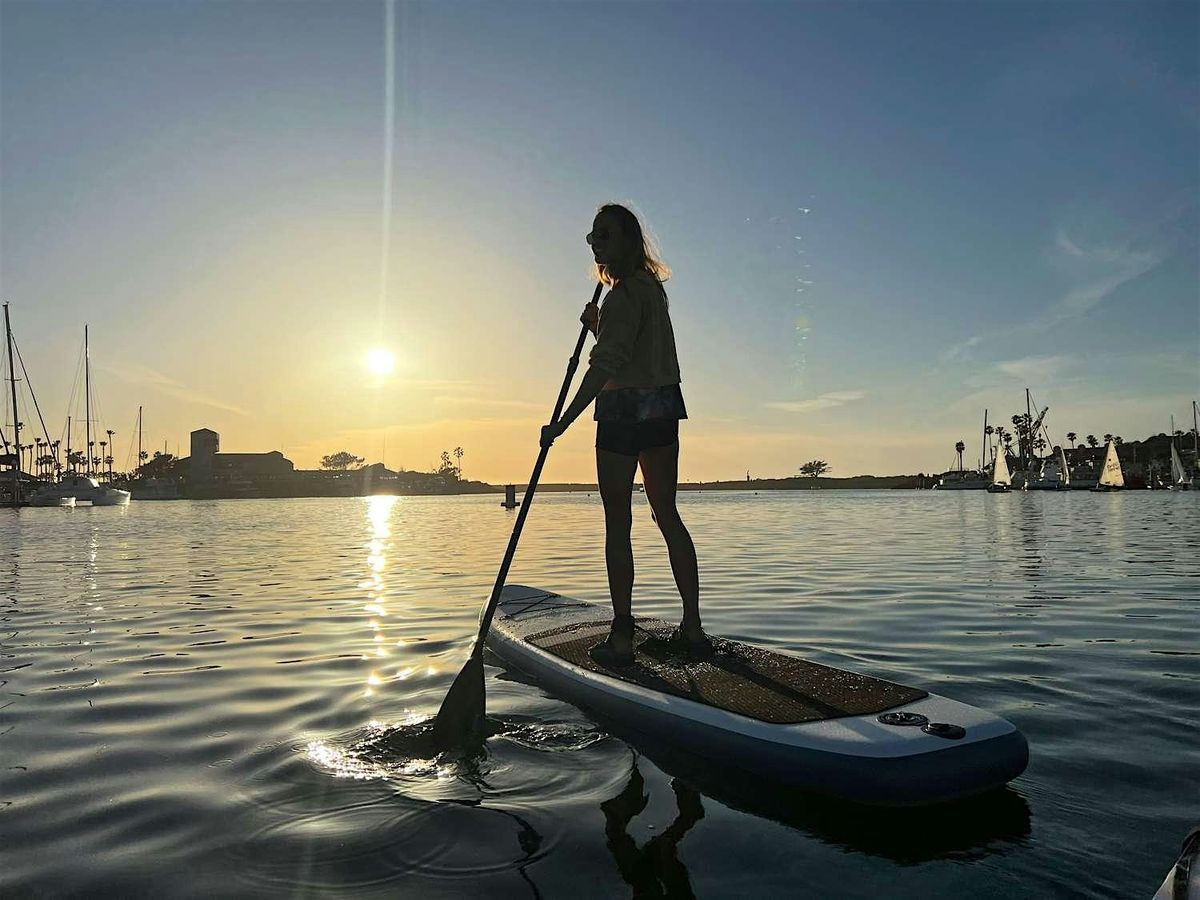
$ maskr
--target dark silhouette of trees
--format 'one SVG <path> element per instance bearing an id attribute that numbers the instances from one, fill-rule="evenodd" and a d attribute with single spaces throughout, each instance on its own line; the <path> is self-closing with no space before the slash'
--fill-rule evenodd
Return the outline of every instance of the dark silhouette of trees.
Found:
<path id="1" fill-rule="evenodd" d="M 172 454 L 155 451 L 152 457 L 140 467 L 140 474 L 144 477 L 149 477 L 161 478 L 181 475 L 184 463 Z"/>
<path id="2" fill-rule="evenodd" d="M 345 471 L 352 468 L 358 468 L 364 462 L 364 458 L 356 456 L 348 451 L 341 451 L 321 458 L 321 468 L 332 471 Z"/>
<path id="3" fill-rule="evenodd" d="M 812 460 L 802 465 L 799 470 L 802 475 L 815 478 L 825 474 L 831 470 L 831 466 L 823 460 Z"/>
<path id="4" fill-rule="evenodd" d="M 436 474 L 448 479 L 457 480 L 461 479 L 461 469 L 451 461 L 451 451 L 443 450 L 440 457 L 440 462 L 438 468 L 434 470 Z M 462 448 L 456 448 L 455 454 L 458 455 Z"/>

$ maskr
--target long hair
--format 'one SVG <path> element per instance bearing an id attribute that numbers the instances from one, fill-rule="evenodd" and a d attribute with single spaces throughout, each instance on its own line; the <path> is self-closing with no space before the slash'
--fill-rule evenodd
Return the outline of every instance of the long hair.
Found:
<path id="1" fill-rule="evenodd" d="M 595 265 L 597 279 L 610 287 L 621 279 L 639 270 L 644 270 L 661 284 L 670 278 L 670 269 L 657 255 L 657 250 L 650 239 L 645 235 L 637 216 L 626 207 L 615 203 L 608 203 L 599 207 L 597 215 L 608 214 L 616 221 L 617 225 L 634 249 L 631 257 L 614 265 Z"/>

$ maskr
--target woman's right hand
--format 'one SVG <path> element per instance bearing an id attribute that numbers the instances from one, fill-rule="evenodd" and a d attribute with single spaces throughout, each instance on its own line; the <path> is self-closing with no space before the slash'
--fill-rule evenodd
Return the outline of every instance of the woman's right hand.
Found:
<path id="1" fill-rule="evenodd" d="M 596 302 L 588 302 L 586 305 L 580 318 L 580 322 L 588 328 L 593 334 L 597 334 L 599 317 L 599 308 Z"/>

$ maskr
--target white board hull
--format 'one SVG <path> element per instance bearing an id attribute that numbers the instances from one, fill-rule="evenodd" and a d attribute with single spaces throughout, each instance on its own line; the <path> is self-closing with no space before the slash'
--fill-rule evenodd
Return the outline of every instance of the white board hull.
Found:
<path id="1" fill-rule="evenodd" d="M 528 607 L 530 599 L 547 594 L 537 588 L 506 586 L 486 643 L 507 664 L 528 673 L 551 692 L 628 727 L 688 748 L 708 758 L 784 784 L 856 802 L 892 806 L 929 805 L 1000 788 L 1023 771 L 1029 758 L 1025 737 L 1007 720 L 935 693 L 888 711 L 922 714 L 931 721 L 960 725 L 967 733 L 957 741 L 924 733 L 920 728 L 882 724 L 877 715 L 849 716 L 792 724 L 773 724 L 575 666 L 523 639 L 531 633 L 564 625 L 588 615 L 592 621 L 605 610 L 568 598 L 558 598 L 572 606 L 515 616 L 508 613 Z"/>

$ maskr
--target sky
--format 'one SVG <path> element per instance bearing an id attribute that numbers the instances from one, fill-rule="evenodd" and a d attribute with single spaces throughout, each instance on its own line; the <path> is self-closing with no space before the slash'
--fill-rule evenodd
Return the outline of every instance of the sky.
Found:
<path id="1" fill-rule="evenodd" d="M 131 457 L 140 405 L 146 446 L 186 454 L 191 429 L 218 430 L 224 452 L 282 451 L 302 469 L 341 449 L 394 468 L 433 469 L 443 449 L 463 448 L 463 476 L 502 484 L 528 478 L 594 283 L 584 236 L 599 203 L 626 202 L 640 215 L 674 273 L 667 285 L 690 419 L 682 427 L 682 480 L 792 476 L 806 460 L 826 459 L 835 475 L 936 472 L 951 467 L 957 439 L 977 458 L 985 408 L 993 423 L 1023 411 L 1028 386 L 1053 436 L 1115 433 L 1129 440 L 1191 424 L 1191 401 L 1200 397 L 1200 5 L 1193 3 L 1018 2 L 436 3 L 3 0 L 0 4 L 0 293 L 52 439 L 84 416 L 77 371 L 87 322 L 99 428 L 115 430 L 116 467 Z M 586 414 L 553 447 L 543 481 L 594 481 L 594 429 Z M 396 369 L 381 378 L 364 365 L 374 347 L 395 353 Z"/>

